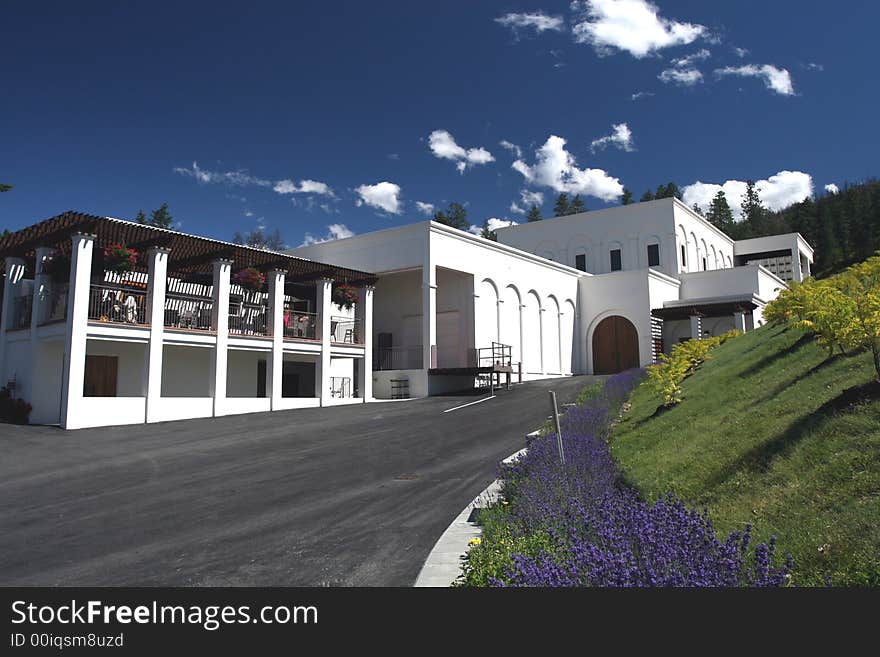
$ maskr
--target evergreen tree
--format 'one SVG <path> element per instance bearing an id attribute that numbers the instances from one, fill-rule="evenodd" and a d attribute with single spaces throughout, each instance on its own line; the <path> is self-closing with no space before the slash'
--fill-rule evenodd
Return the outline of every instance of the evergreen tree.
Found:
<path id="1" fill-rule="evenodd" d="M 149 220 L 141 209 L 136 216 L 136 222 L 140 224 L 152 226 L 171 230 L 173 226 L 173 218 L 170 214 L 167 203 L 163 203 L 160 207 L 152 211 Z"/>
<path id="2" fill-rule="evenodd" d="M 694 203 L 692 207 L 693 211 L 702 216 L 705 218 L 705 215 L 701 207 L 698 203 Z"/>
<path id="3" fill-rule="evenodd" d="M 448 207 L 446 211 L 439 211 L 435 213 L 434 220 L 438 222 L 460 230 L 468 230 L 470 226 L 467 220 L 467 213 L 464 206 L 457 202 L 452 202 Z"/>
<path id="4" fill-rule="evenodd" d="M 570 208 L 568 196 L 566 193 L 560 193 L 556 201 L 554 208 L 554 216 L 557 217 L 565 216 L 570 214 Z"/>
<path id="5" fill-rule="evenodd" d="M 680 200 L 682 196 L 677 184 L 673 182 L 670 182 L 665 185 L 659 185 L 654 195 L 654 199 L 671 198 L 676 198 Z"/>
<path id="6" fill-rule="evenodd" d="M 10 191 L 13 187 L 12 185 L 8 184 L 0 183 L 0 193 Z"/>
<path id="7" fill-rule="evenodd" d="M 622 197 L 621 201 L 622 205 L 628 205 L 633 203 L 633 196 L 632 192 L 628 189 L 624 188 Z"/>
<path id="8" fill-rule="evenodd" d="M 762 234 L 767 234 L 764 230 L 766 226 L 764 219 L 766 211 L 762 203 L 754 181 L 748 179 L 746 191 L 742 198 L 741 204 L 743 221 L 747 229 L 747 233 L 755 235 Z"/>
<path id="9" fill-rule="evenodd" d="M 582 213 L 587 211 L 581 196 L 578 193 L 572 200 L 570 205 L 568 214 L 575 214 Z"/>
<path id="10" fill-rule="evenodd" d="M 539 207 L 537 205 L 533 204 L 530 208 L 526 217 L 528 222 L 533 222 L 540 221 L 543 219 L 541 215 Z"/>
<path id="11" fill-rule="evenodd" d="M 497 235 L 496 231 L 489 229 L 488 219 L 486 219 L 483 224 L 481 232 L 481 237 L 493 241 L 497 241 Z"/>
<path id="12" fill-rule="evenodd" d="M 234 243 L 264 250 L 281 251 L 285 249 L 286 245 L 281 235 L 280 230 L 276 228 L 273 233 L 267 235 L 262 227 L 259 227 L 254 230 L 246 233 L 236 232 L 233 237 Z"/>
<path id="13" fill-rule="evenodd" d="M 719 190 L 711 202 L 706 216 L 707 220 L 719 229 L 726 232 L 732 227 L 734 220 L 732 212 L 727 201 L 726 196 L 723 190 Z"/>
<path id="14" fill-rule="evenodd" d="M 650 190 L 646 190 L 640 199 L 640 202 L 645 202 L 655 200 L 655 196 Z"/>

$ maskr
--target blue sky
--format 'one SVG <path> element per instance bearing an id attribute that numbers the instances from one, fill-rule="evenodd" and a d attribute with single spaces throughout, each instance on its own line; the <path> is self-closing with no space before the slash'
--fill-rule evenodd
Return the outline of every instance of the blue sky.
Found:
<path id="1" fill-rule="evenodd" d="M 581 192 L 591 210 L 615 204 L 622 185 L 639 195 L 670 179 L 687 188 L 686 201 L 704 201 L 722 185 L 735 198 L 746 179 L 755 179 L 771 207 L 825 193 L 825 186 L 877 175 L 876 31 L 880 10 L 875 3 L 840 2 L 819 11 L 802 2 L 739 0 L 735 3 L 659 0 L 591 0 L 584 2 L 260 2 L 18 2 L 4 2 L 0 32 L 0 180 L 16 187 L 0 197 L 0 227 L 19 228 L 71 208 L 126 219 L 167 201 L 182 230 L 228 240 L 236 230 L 279 228 L 288 245 L 410 223 L 455 200 L 466 204 L 472 224 L 488 219 L 521 221 L 526 204 L 542 197 L 546 217 L 559 191 Z"/>

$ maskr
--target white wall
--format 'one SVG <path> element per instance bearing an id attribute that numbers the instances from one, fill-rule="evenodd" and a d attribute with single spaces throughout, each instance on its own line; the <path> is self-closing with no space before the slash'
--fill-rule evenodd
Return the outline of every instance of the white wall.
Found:
<path id="1" fill-rule="evenodd" d="M 117 381 L 117 397 L 141 397 L 145 395 L 145 372 L 146 344 L 141 343 L 87 339 L 86 354 L 91 355 L 116 356 L 118 360 Z"/>
<path id="2" fill-rule="evenodd" d="M 30 332 L 23 330 L 7 333 L 7 341 L 3 365 L 4 369 L 0 387 L 6 386 L 8 382 L 14 378 L 16 383 L 16 389 L 15 396 L 23 398 L 30 397 L 27 392 L 35 381 L 35 375 L 32 371 Z"/>
<path id="3" fill-rule="evenodd" d="M 30 417 L 30 422 L 34 424 L 54 424 L 59 422 L 60 416 L 62 377 L 64 365 L 64 342 L 59 340 L 38 341 L 35 362 L 35 370 L 37 374 L 34 379 L 34 384 L 31 403 L 33 408 Z"/>
<path id="4" fill-rule="evenodd" d="M 586 254 L 587 271 L 598 275 L 611 272 L 610 253 L 611 249 L 621 249 L 623 271 L 648 268 L 647 246 L 656 243 L 660 250 L 660 265 L 653 268 L 670 276 L 685 270 L 680 255 L 680 245 L 684 244 L 687 252 L 686 271 L 702 270 L 702 255 L 707 252 L 707 269 L 725 268 L 732 264 L 733 241 L 681 202 L 671 199 L 662 199 L 654 201 L 628 205 L 498 229 L 499 242 L 575 267 L 577 254 Z"/>
<path id="5" fill-rule="evenodd" d="M 172 345 L 165 345 L 163 350 L 162 377 L 161 393 L 163 397 L 192 397 L 197 398 L 210 396 L 211 375 L 213 356 L 213 349 L 204 347 L 191 347 Z"/>
<path id="6" fill-rule="evenodd" d="M 227 365 L 227 396 L 235 398 L 256 398 L 258 389 L 258 360 L 267 360 L 269 356 L 268 352 L 229 349 Z"/>

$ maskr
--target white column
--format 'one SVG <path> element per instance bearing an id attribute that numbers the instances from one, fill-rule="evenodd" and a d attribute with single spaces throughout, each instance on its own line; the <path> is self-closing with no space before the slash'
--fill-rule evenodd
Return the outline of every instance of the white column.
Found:
<path id="1" fill-rule="evenodd" d="M 546 309 L 542 307 L 539 310 L 539 333 L 540 371 L 545 377 L 547 373 L 546 366 L 546 361 L 544 357 L 545 337 L 545 317 Z"/>
<path id="2" fill-rule="evenodd" d="M 219 259 L 214 262 L 213 273 L 212 316 L 212 328 L 216 333 L 216 341 L 213 364 L 212 381 L 213 411 L 214 416 L 224 415 L 226 408 L 228 344 L 228 321 L 229 309 L 231 260 Z"/>
<path id="3" fill-rule="evenodd" d="M 8 256 L 5 261 L 6 275 L 4 281 L 4 294 L 2 300 L 2 310 L 0 310 L 0 387 L 5 386 L 13 373 L 7 370 L 6 346 L 7 342 L 7 330 L 12 320 L 13 304 L 13 299 L 19 295 L 24 272 L 25 264 L 23 259 Z"/>
<path id="4" fill-rule="evenodd" d="M 280 410 L 282 399 L 284 316 L 284 302 L 285 270 L 276 269 L 268 272 L 269 306 L 269 322 L 268 329 L 272 339 L 272 350 L 267 365 L 267 375 L 268 379 L 266 388 L 269 396 L 272 410 Z"/>
<path id="5" fill-rule="evenodd" d="M 691 315 L 690 318 L 690 331 L 691 339 L 699 340 L 702 339 L 702 332 L 701 315 Z"/>
<path id="6" fill-rule="evenodd" d="M 321 342 L 321 351 L 316 366 L 316 394 L 320 399 L 321 406 L 325 406 L 331 397 L 330 380 L 331 348 L 332 280 L 323 277 L 316 282 L 316 302 L 318 315 L 317 319 L 319 330 L 319 338 Z"/>
<path id="7" fill-rule="evenodd" d="M 744 312 L 740 311 L 741 312 L 735 312 L 733 316 L 734 322 L 734 329 L 744 332 L 746 331 L 746 321 Z"/>
<path id="8" fill-rule="evenodd" d="M 63 375 L 61 425 L 68 430 L 83 427 L 85 419 L 82 414 L 82 407 L 87 339 L 88 313 L 91 277 L 91 268 L 95 235 L 76 234 L 72 238 L 71 267 L 67 309 L 65 363 Z"/>
<path id="9" fill-rule="evenodd" d="M 161 402 L 161 390 L 164 344 L 164 318 L 167 283 L 167 272 L 169 249 L 153 248 L 148 251 L 147 320 L 150 326 L 150 333 L 147 352 L 145 396 L 146 400 L 146 422 L 155 422 L 161 419 L 158 408 Z"/>
<path id="10" fill-rule="evenodd" d="M 437 364 L 436 344 L 437 340 L 436 327 L 437 291 L 436 270 L 426 255 L 426 261 L 423 265 L 422 298 L 422 342 L 423 354 L 422 365 L 423 369 L 436 368 Z"/>
<path id="11" fill-rule="evenodd" d="M 34 276 L 34 284 L 32 292 L 32 301 L 30 331 L 30 371 L 23 381 L 20 390 L 17 395 L 28 401 L 34 406 L 38 405 L 34 395 L 34 379 L 39 369 L 38 355 L 39 343 L 37 336 L 37 328 L 45 317 L 47 301 L 50 294 L 50 277 L 42 271 L 44 258 L 53 250 L 48 247 L 38 247 L 35 251 Z"/>
<path id="12" fill-rule="evenodd" d="M 361 289 L 358 302 L 355 309 L 357 318 L 360 323 L 364 348 L 364 357 L 358 375 L 358 387 L 364 402 L 372 401 L 372 363 L 373 341 L 372 335 L 373 323 L 373 303 L 374 287 L 366 286 Z"/>

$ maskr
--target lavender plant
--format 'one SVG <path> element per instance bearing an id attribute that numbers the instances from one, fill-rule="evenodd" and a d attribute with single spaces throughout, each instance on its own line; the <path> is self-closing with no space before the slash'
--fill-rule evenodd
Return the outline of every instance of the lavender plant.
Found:
<path id="1" fill-rule="evenodd" d="M 566 461 L 565 465 L 560 464 L 553 433 L 533 442 L 525 456 L 501 473 L 505 505 L 493 531 L 472 552 L 477 553 L 465 564 L 464 583 L 484 582 L 498 586 L 781 586 L 786 580 L 790 564 L 777 565 L 775 539 L 751 549 L 751 528 L 729 534 L 723 541 L 717 537 L 708 515 L 689 508 L 671 494 L 650 505 L 625 483 L 608 447 L 609 425 L 645 372 L 635 370 L 609 377 L 600 393 L 568 411 L 561 422 Z M 493 573 L 476 572 L 476 565 L 492 563 Z M 523 540 L 531 536 L 542 536 L 540 541 Z"/>

